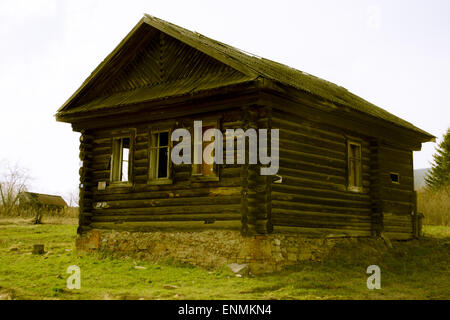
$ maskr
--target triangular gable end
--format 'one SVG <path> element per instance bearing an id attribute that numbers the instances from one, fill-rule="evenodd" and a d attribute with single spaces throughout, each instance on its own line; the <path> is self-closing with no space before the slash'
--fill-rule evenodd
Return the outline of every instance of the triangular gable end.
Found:
<path id="1" fill-rule="evenodd" d="M 213 80 L 241 79 L 243 74 L 227 65 L 222 63 L 207 55 L 162 32 L 158 31 L 156 35 L 145 45 L 141 48 L 133 60 L 121 69 L 116 75 L 105 87 L 99 96 L 108 96 L 115 93 L 128 91 L 146 87 L 152 87 L 164 84 L 179 85 L 187 85 L 187 83 L 195 83 L 206 80 L 215 82 Z"/>
<path id="2" fill-rule="evenodd" d="M 185 94 L 252 80 L 257 76 L 245 70 L 246 74 L 211 56 L 167 34 L 144 22 L 144 17 L 121 43 L 97 68 L 70 99 L 59 109 L 57 113 L 69 113 L 95 110 L 113 106 L 117 106 L 136 103 L 161 98 Z"/>

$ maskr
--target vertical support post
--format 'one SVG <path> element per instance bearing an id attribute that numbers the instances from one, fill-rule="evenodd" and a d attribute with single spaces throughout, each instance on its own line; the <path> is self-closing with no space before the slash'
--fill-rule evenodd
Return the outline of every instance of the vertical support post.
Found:
<path id="1" fill-rule="evenodd" d="M 383 215 L 383 204 L 382 200 L 381 179 L 381 170 L 382 170 L 380 162 L 380 150 L 379 141 L 374 139 L 370 141 L 370 186 L 371 208 L 372 236 L 381 236 L 384 230 Z"/>
<path id="2" fill-rule="evenodd" d="M 411 175 L 413 180 L 411 185 L 412 195 L 411 204 L 412 208 L 411 212 L 412 226 L 413 236 L 416 238 L 420 238 L 422 234 L 422 226 L 421 224 L 423 215 L 418 213 L 417 200 L 417 193 L 414 188 L 414 178 L 413 157 L 413 153 L 411 150 Z"/>
<path id="3" fill-rule="evenodd" d="M 273 176 L 266 176 L 266 187 L 265 191 L 266 197 L 266 204 L 267 222 L 266 226 L 268 234 L 273 232 L 272 209 L 272 202 L 271 198 L 272 192 L 272 184 Z M 272 139 L 271 133 L 272 125 L 272 107 L 266 107 L 263 112 L 263 116 L 267 117 L 266 127 L 268 131 L 268 136 L 267 134 L 268 142 L 267 146 L 271 153 L 273 152 Z M 273 156 L 273 154 L 270 155 Z"/>
<path id="4" fill-rule="evenodd" d="M 242 167 L 242 194 L 241 203 L 242 225 L 242 233 L 246 235 L 263 234 L 268 233 L 268 216 L 266 204 L 267 202 L 267 176 L 261 176 L 260 170 L 261 168 L 261 163 L 251 164 L 249 162 L 249 143 L 245 142 L 245 163 Z M 243 126 L 243 130 L 254 129 L 258 132 L 258 121 L 260 117 L 258 110 L 261 109 L 257 106 L 252 107 L 246 107 L 242 108 Z"/>
<path id="5" fill-rule="evenodd" d="M 413 209 L 412 214 L 413 230 L 413 234 L 415 238 L 419 239 L 422 237 L 423 233 L 422 234 L 423 219 L 424 215 L 423 214 L 418 212 L 417 205 L 417 193 L 415 190 L 413 193 Z"/>
<path id="6" fill-rule="evenodd" d="M 91 223 L 91 219 L 92 214 L 90 211 L 92 207 L 92 195 L 89 189 L 89 183 L 90 179 L 89 168 L 90 162 L 92 157 L 91 152 L 92 140 L 93 140 L 92 136 L 88 135 L 85 130 L 82 129 L 80 139 L 80 152 L 79 156 L 82 164 L 79 171 L 80 176 L 79 195 L 79 226 L 77 230 L 78 235 L 82 233 L 84 228 L 85 228 Z"/>
<path id="7" fill-rule="evenodd" d="M 249 156 L 248 149 L 249 148 L 245 148 L 245 157 L 246 161 L 241 167 L 241 224 L 242 222 L 241 229 L 241 234 L 245 236 L 249 234 L 248 221 L 248 165 L 247 161 Z M 242 110 L 242 116 L 243 130 L 247 130 L 249 121 L 248 108 L 244 107 Z"/>
<path id="8" fill-rule="evenodd" d="M 417 236 L 418 238 L 422 238 L 423 236 L 423 221 L 424 215 L 422 213 L 418 213 L 416 214 L 417 218 Z"/>

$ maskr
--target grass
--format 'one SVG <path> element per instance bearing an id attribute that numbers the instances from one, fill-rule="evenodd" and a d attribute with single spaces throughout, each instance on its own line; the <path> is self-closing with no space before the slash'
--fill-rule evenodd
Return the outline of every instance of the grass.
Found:
<path id="1" fill-rule="evenodd" d="M 238 278 L 225 268 L 212 271 L 179 264 L 161 264 L 135 260 L 131 257 L 119 258 L 100 253 L 92 254 L 79 253 L 74 250 L 75 225 L 48 224 L 38 225 L 12 224 L 0 224 L 0 298 L 7 299 L 450 299 L 450 287 L 449 256 L 450 250 L 450 227 L 425 227 L 426 239 L 403 242 L 393 242 L 393 249 L 388 249 L 382 242 L 370 240 L 355 240 L 350 244 L 338 246 L 329 258 L 321 262 L 309 263 L 281 272 L 263 276 Z M 375 263 L 381 267 L 381 289 L 372 291 L 366 288 L 366 267 Z M 67 269 L 71 264 L 81 267 L 81 290 L 66 290 Z M 44 243 L 47 252 L 43 255 L 31 255 L 31 247 L 37 243 Z"/>

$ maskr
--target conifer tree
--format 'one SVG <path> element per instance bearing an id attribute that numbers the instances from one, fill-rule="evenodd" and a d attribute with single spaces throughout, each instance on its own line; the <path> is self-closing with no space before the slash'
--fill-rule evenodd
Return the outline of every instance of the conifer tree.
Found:
<path id="1" fill-rule="evenodd" d="M 431 169 L 427 174 L 425 178 L 425 181 L 428 188 L 436 190 L 446 185 L 450 185 L 450 127 L 444 136 L 443 140 L 436 149 L 436 151 L 433 156 L 434 162 Z"/>

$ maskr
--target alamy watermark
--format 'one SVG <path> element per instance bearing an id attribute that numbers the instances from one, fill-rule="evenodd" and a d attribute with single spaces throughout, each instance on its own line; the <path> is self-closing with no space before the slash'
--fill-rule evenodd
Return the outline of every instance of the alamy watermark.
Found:
<path id="1" fill-rule="evenodd" d="M 370 290 L 377 289 L 381 289 L 381 270 L 379 266 L 377 265 L 369 265 L 366 271 L 367 274 L 372 274 L 368 277 L 367 282 L 367 288 Z"/>
<path id="2" fill-rule="evenodd" d="M 67 273 L 71 275 L 67 278 L 66 284 L 67 288 L 67 289 L 71 290 L 76 289 L 81 289 L 81 272 L 80 267 L 79 267 L 75 265 L 72 265 L 67 268 Z"/>
<path id="3" fill-rule="evenodd" d="M 194 130 L 193 145 L 190 131 L 186 129 L 177 129 L 172 132 L 171 139 L 174 142 L 179 142 L 173 148 L 171 154 L 171 159 L 174 164 L 202 164 L 203 162 L 209 165 L 214 163 L 219 164 L 235 164 L 235 159 L 237 164 L 257 164 L 258 162 L 263 166 L 260 170 L 260 175 L 273 175 L 277 174 L 279 167 L 279 129 L 261 129 L 257 129 L 250 128 L 245 131 L 242 129 L 226 129 L 225 134 L 225 158 L 223 150 L 223 134 L 219 129 L 211 128 L 203 132 L 202 121 L 194 121 Z M 247 154 L 246 143 L 247 139 L 249 141 Z M 268 140 L 270 133 L 270 145 Z M 210 142 L 207 146 L 203 144 Z M 235 149 L 235 140 L 237 144 Z M 267 153 L 270 149 L 270 155 Z"/>

